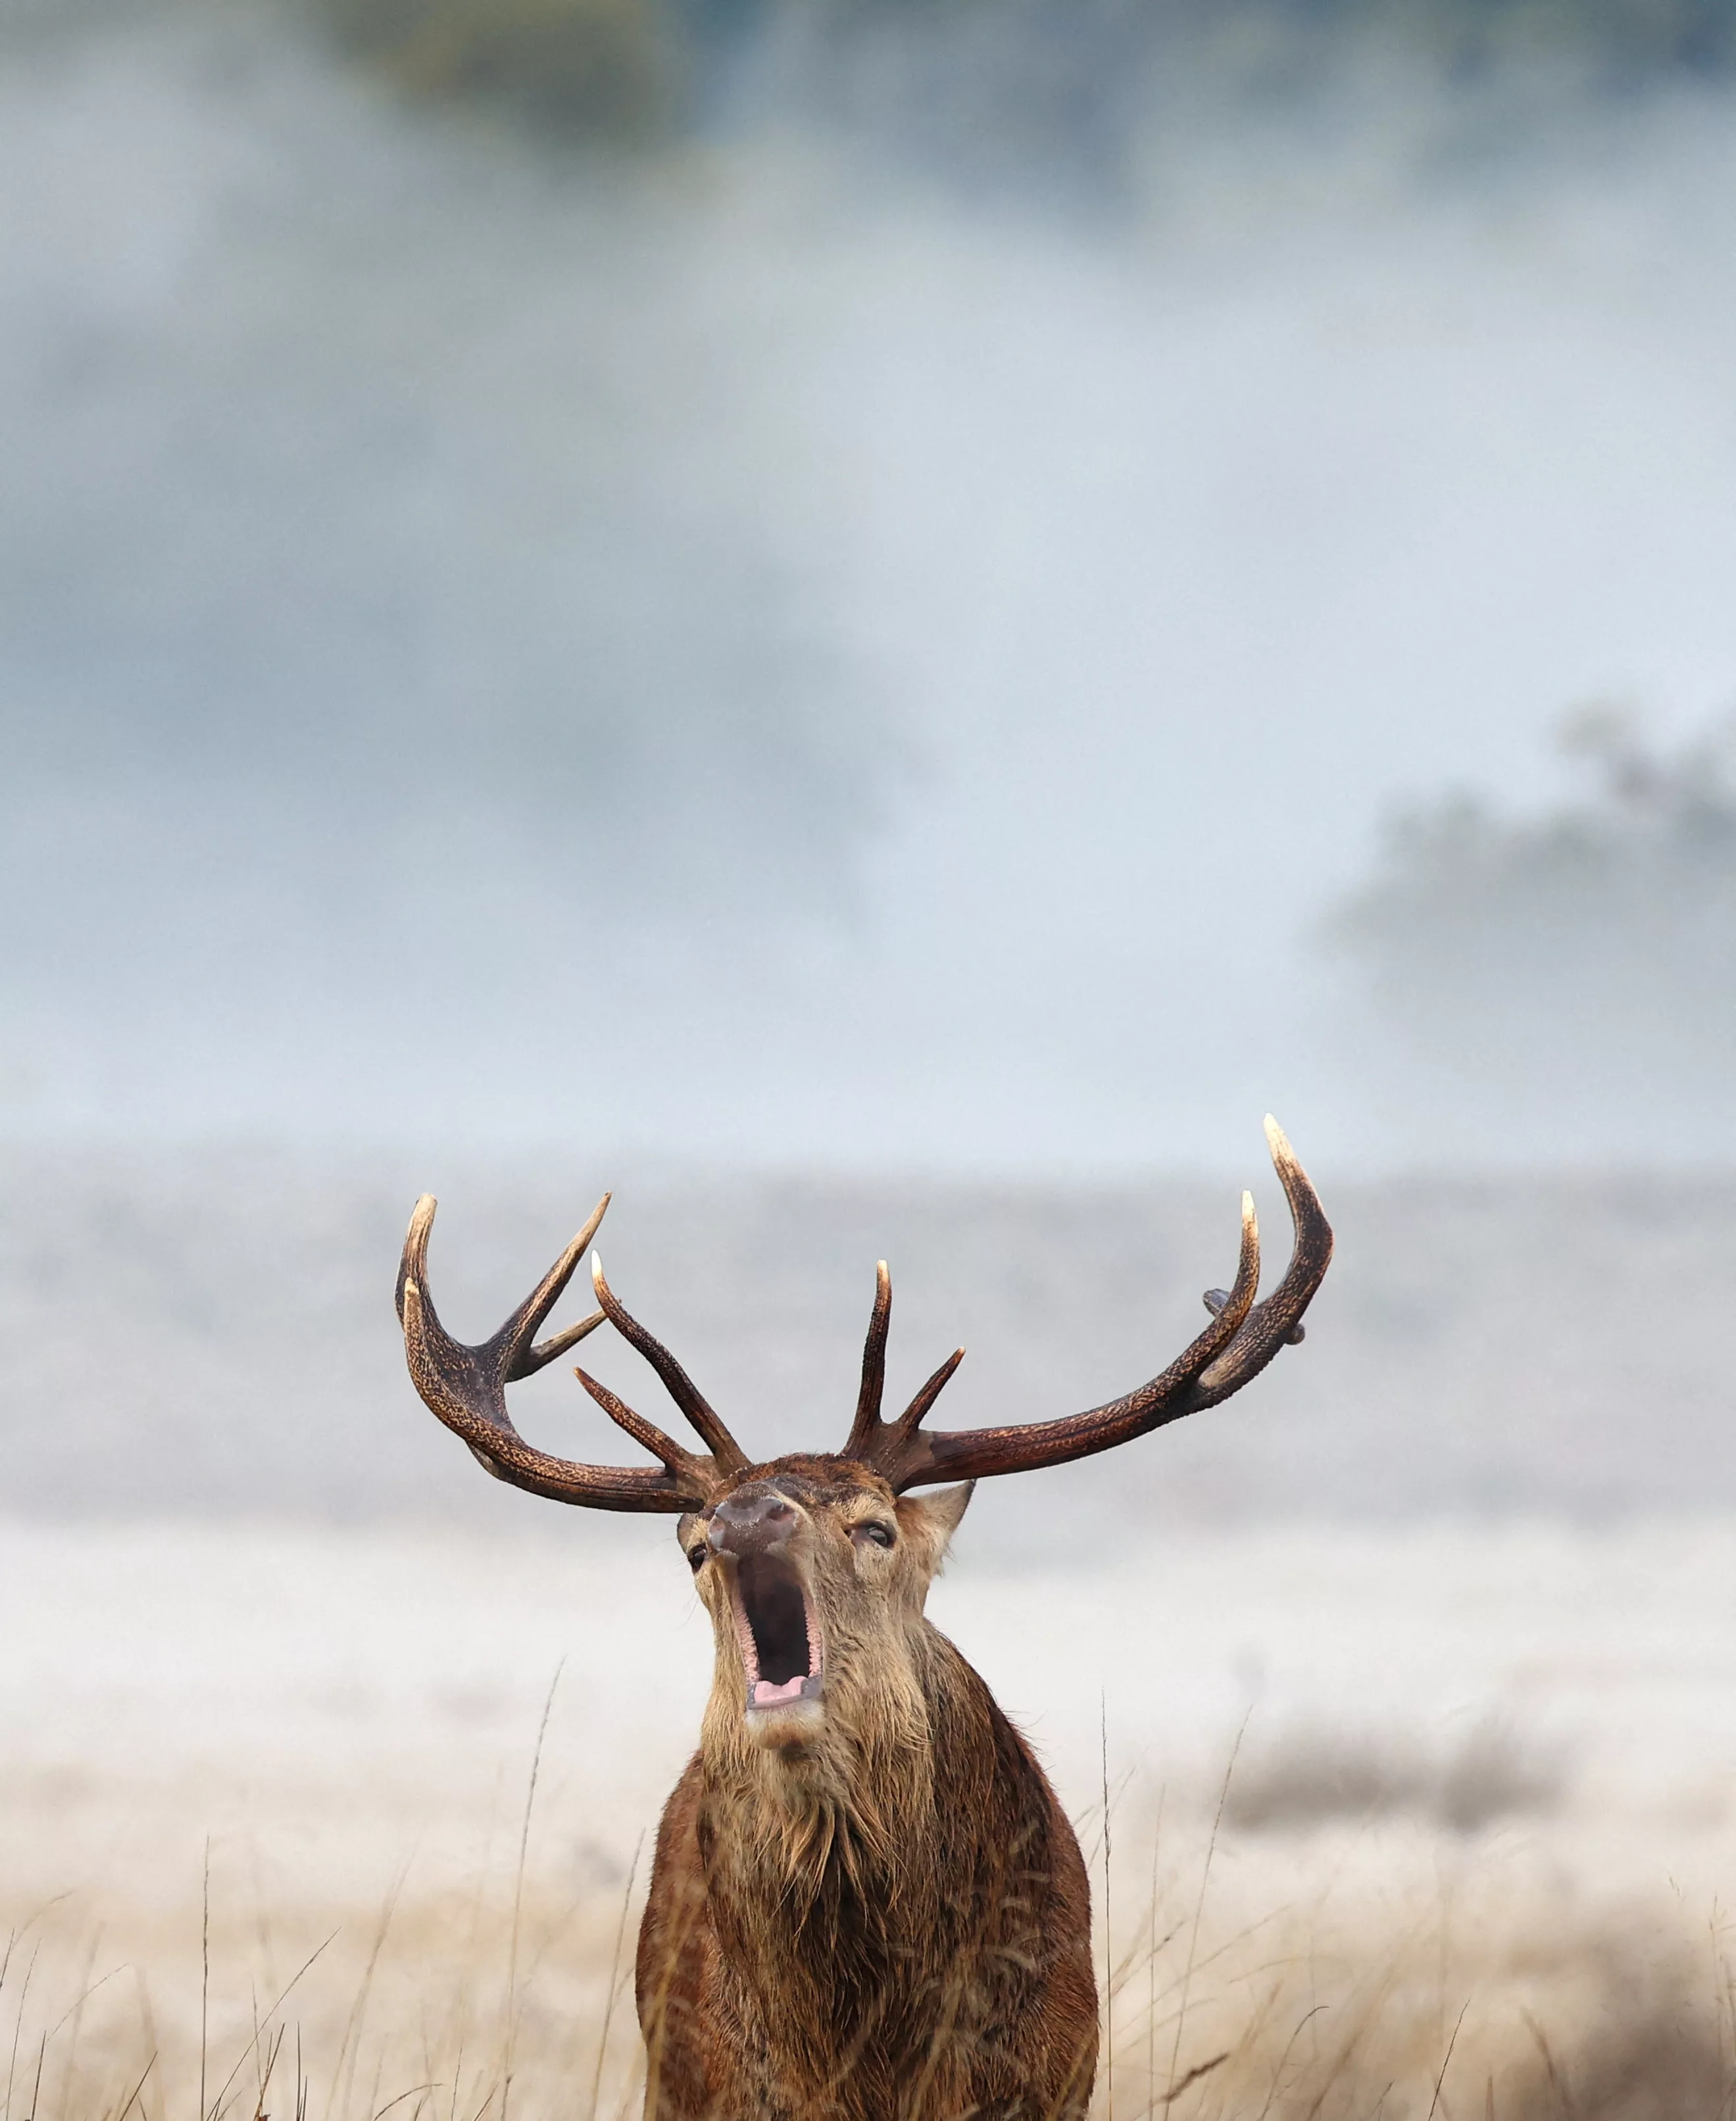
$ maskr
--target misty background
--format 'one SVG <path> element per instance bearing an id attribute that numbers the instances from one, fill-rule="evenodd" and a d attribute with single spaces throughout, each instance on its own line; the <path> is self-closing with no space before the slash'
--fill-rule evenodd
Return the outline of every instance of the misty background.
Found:
<path id="1" fill-rule="evenodd" d="M 387 1294 L 410 1201 L 440 1195 L 434 1282 L 450 1322 L 478 1338 L 515 1302 L 607 1185 L 615 1283 L 756 1445 L 825 1444 L 844 1431 L 876 1257 L 895 1267 L 895 1359 L 914 1383 L 959 1339 L 973 1351 L 938 1419 L 1040 1419 L 1122 1391 L 1169 1359 L 1231 1266 L 1237 1184 L 1256 1180 L 1272 1256 L 1286 1237 L 1258 1126 L 1275 1109 L 1324 1191 L 1342 1242 L 1309 1335 L 1243 1401 L 1118 1457 L 984 1492 L 971 1524 L 986 1549 L 1095 1550 L 1105 1530 L 1296 1514 L 1621 1513 L 1736 1502 L 1724 1331 L 1736 1252 L 1736 10 L 1720 6 L 1037 4 L 1037 0 L 655 6 L 649 0 L 6 0 L 0 35 L 0 1494 L 31 1512 L 538 1514 L 478 1477 L 407 1387 Z M 561 1375 L 524 1389 L 537 1440 L 579 1456 L 615 1448 Z M 642 1370 L 598 1340 L 597 1368 L 654 1413 Z"/>

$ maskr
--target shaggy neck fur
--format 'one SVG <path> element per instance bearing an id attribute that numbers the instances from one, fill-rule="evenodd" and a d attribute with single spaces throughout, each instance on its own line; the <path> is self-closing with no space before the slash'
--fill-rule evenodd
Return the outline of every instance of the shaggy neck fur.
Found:
<path id="1" fill-rule="evenodd" d="M 711 1914 L 726 1960 L 756 2002 L 794 2075 L 816 2093 L 847 2069 L 915 2067 L 933 2039 L 938 1881 L 961 1882 L 980 1865 L 958 1866 L 958 1808 L 970 1796 L 937 1778 L 936 1734 L 942 1727 L 980 1720 L 988 1697 L 973 1671 L 928 1622 L 916 1619 L 903 1669 L 863 1685 L 835 1666 L 824 1727 L 803 1746 L 766 1751 L 746 1740 L 738 1699 L 714 1700 L 702 1736 L 700 1832 Z M 942 1832 L 942 1813 L 953 1815 L 953 1831 Z M 938 1956 L 961 1963 L 950 1947 Z"/>

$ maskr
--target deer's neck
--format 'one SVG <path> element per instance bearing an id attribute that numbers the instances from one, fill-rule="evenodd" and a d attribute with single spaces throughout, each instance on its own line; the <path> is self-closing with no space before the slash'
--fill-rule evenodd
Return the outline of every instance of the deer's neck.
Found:
<path id="1" fill-rule="evenodd" d="M 700 1831 L 710 1913 L 727 1962 L 756 1997 L 772 2039 L 817 2054 L 838 2054 L 840 2038 L 887 2058 L 929 2039 L 934 2010 L 957 1965 L 961 1943 L 955 1903 L 981 1904 L 984 1882 L 1019 1841 L 1025 1794 L 1006 1773 L 1005 1727 L 982 1682 L 944 1639 L 928 1629 L 903 1697 L 858 1704 L 847 1694 L 824 1740 L 798 1757 L 704 1753 L 705 1789 Z"/>
<path id="2" fill-rule="evenodd" d="M 702 1747 L 710 1844 L 707 1864 L 714 1892 L 792 1913 L 848 1889 L 881 1900 L 899 1898 L 904 1873 L 919 1867 L 934 1830 L 938 1759 L 934 1735 L 953 1675 L 947 1666 L 963 1662 L 924 1622 L 910 1659 L 896 1670 L 837 1673 L 829 1681 L 827 1720 L 812 1740 L 773 1750 L 745 1743 L 733 1702 L 714 1724 L 709 1716 Z"/>

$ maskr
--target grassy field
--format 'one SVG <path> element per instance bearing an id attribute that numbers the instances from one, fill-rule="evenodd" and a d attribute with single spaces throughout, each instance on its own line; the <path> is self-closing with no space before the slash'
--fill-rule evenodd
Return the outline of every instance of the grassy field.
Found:
<path id="1" fill-rule="evenodd" d="M 1150 1549 L 1101 1572 L 1046 1576 L 972 1566 L 968 1541 L 934 1608 L 1044 1750 L 1093 1862 L 1115 2063 L 1098 2095 L 1104 2114 L 1709 2116 L 1725 2111 L 1736 2074 L 1720 1910 L 1730 1890 L 1736 1545 L 1720 1523 L 1618 1532 L 1245 1533 Z M 696 1730 L 710 1646 L 663 1528 L 583 1524 L 514 1543 L 215 1527 L 12 1528 L 6 1533 L 0 1867 L 0 2057 L 7 2121 L 188 2115 L 580 2115 L 631 2108 L 637 2052 L 627 1979 L 647 1830 Z"/>

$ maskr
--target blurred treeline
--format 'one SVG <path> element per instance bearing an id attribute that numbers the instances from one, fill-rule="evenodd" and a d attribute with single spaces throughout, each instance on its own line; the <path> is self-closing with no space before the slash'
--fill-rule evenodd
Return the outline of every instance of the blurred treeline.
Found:
<path id="1" fill-rule="evenodd" d="M 1717 75 L 1736 65 L 1736 0 L 310 0 L 342 46 L 417 96 L 490 105 L 558 138 L 655 137 L 696 122 L 720 105 L 769 51 L 782 78 L 794 70 L 810 86 L 847 73 L 855 103 L 866 73 L 894 115 L 1009 134 L 1012 144 L 1032 152 L 1108 124 L 1175 76 L 1206 63 L 1265 89 L 1355 48 L 1473 78 L 1510 68 L 1566 68 L 1589 84 L 1617 90 L 1672 74 Z"/>
<path id="2" fill-rule="evenodd" d="M 1736 1055 L 1736 722 L 1728 720 L 1673 748 L 1650 742 L 1625 710 L 1595 705 L 1571 716 L 1561 731 L 1561 749 L 1586 779 L 1580 795 L 1540 815 L 1507 815 L 1474 793 L 1451 794 L 1396 819 L 1375 875 L 1338 909 L 1333 929 L 1386 1026 L 1468 1092 L 1506 1107 L 1521 1084 L 1534 1084 L 1547 1102 L 1643 1113 L 1660 1126 L 1679 1121 L 1686 1145 L 1724 1105 Z"/>

